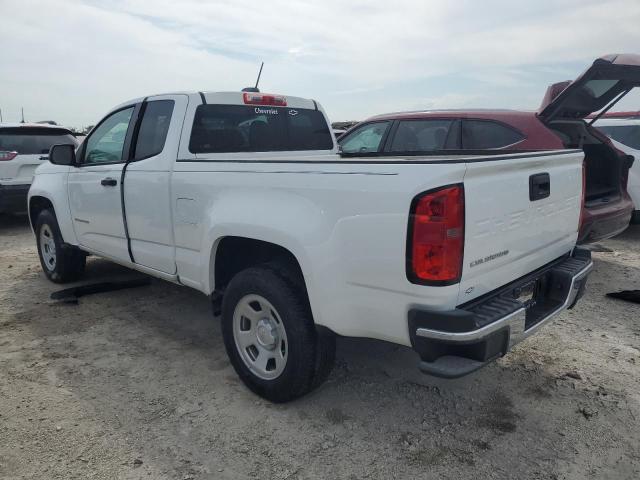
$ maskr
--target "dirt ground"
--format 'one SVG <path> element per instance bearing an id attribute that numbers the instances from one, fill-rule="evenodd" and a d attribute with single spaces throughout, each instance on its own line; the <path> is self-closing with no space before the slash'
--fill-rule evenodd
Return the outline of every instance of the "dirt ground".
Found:
<path id="1" fill-rule="evenodd" d="M 34 239 L 24 218 L 0 217 L 0 479 L 265 479 L 489 478 L 531 479 L 640 479 L 640 305 L 606 298 L 604 293 L 621 289 L 640 289 L 640 227 L 599 245 L 586 297 L 573 311 L 566 312 L 504 358 L 467 378 L 447 382 L 418 373 L 416 355 L 407 349 L 371 340 L 339 339 L 336 367 L 327 383 L 312 394 L 288 405 L 273 405 L 253 395 L 239 382 L 225 355 L 218 321 L 212 317 L 207 298 L 192 290 L 155 280 L 149 286 L 82 297 L 77 305 L 53 302 L 48 295 L 61 288 L 47 281 L 40 272 Z M 89 258 L 87 278 L 133 277 L 139 275 L 99 259 Z"/>

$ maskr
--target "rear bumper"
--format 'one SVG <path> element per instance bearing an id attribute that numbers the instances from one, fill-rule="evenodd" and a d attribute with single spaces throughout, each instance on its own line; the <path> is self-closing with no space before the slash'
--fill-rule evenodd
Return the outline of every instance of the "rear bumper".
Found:
<path id="1" fill-rule="evenodd" d="M 580 229 L 578 239 L 578 244 L 587 244 L 607 239 L 619 234 L 627 228 L 631 220 L 634 209 L 632 200 L 627 195 L 623 195 L 619 200 L 612 204 L 600 207 L 591 208 L 587 207 L 584 211 L 584 216 Z"/>
<path id="2" fill-rule="evenodd" d="M 30 186 L 29 184 L 23 185 L 4 185 L 0 184 L 0 213 L 25 213 L 27 210 L 27 199 Z"/>
<path id="3" fill-rule="evenodd" d="M 587 278 L 593 266 L 590 251 L 576 248 L 572 255 L 559 259 L 524 277 L 480 298 L 459 307 L 453 311 L 435 312 L 416 308 L 409 311 L 409 328 L 413 348 L 421 356 L 420 369 L 425 373 L 446 378 L 456 378 L 472 372 L 505 354 L 515 345 L 534 333 L 543 325 L 565 309 L 572 308 L 583 294 Z M 536 293 L 533 300 L 523 303 L 515 298 L 523 289 L 535 284 Z"/>

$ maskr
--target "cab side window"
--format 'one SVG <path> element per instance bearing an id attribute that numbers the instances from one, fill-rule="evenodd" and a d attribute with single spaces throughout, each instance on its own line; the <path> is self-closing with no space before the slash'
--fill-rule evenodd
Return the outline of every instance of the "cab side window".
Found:
<path id="1" fill-rule="evenodd" d="M 86 140 L 86 146 L 83 164 L 90 164 L 117 163 L 124 161 L 123 153 L 126 135 L 134 108 L 133 106 L 114 113 L 105 119 L 91 134 Z"/>
<path id="2" fill-rule="evenodd" d="M 142 121 L 141 122 L 135 147 L 134 160 L 140 160 L 158 155 L 163 151 L 175 102 L 172 100 L 157 100 L 153 101 L 149 101 L 146 105 Z"/>
<path id="3" fill-rule="evenodd" d="M 366 124 L 352 132 L 340 138 L 340 143 L 343 153 L 374 153 L 379 151 L 381 142 L 391 122 L 387 121 L 383 121 Z"/>
<path id="4" fill-rule="evenodd" d="M 525 139 L 524 135 L 512 128 L 500 123 L 488 120 L 465 120 L 463 123 L 462 140 L 463 148 L 472 150 L 493 149 L 503 148 L 517 143 Z"/>

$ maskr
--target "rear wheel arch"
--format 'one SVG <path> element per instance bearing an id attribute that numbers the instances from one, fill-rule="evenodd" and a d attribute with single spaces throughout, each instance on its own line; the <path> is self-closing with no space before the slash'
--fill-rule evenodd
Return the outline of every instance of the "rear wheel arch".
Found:
<path id="1" fill-rule="evenodd" d="M 297 281 L 307 294 L 307 288 L 301 264 L 297 258 L 289 249 L 277 244 L 258 239 L 239 236 L 226 236 L 219 239 L 215 244 L 211 252 L 209 267 L 209 286 L 213 293 L 223 291 L 235 274 L 247 268 L 261 264 L 277 262 L 289 271 L 295 281 Z"/>

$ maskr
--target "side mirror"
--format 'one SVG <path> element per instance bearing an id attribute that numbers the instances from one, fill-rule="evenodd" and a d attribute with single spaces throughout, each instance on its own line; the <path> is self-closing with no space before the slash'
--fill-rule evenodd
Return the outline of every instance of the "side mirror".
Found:
<path id="1" fill-rule="evenodd" d="M 49 160 L 52 164 L 59 165 L 63 165 L 70 166 L 76 164 L 75 145 L 67 144 L 56 144 L 51 147 L 49 153 Z"/>

